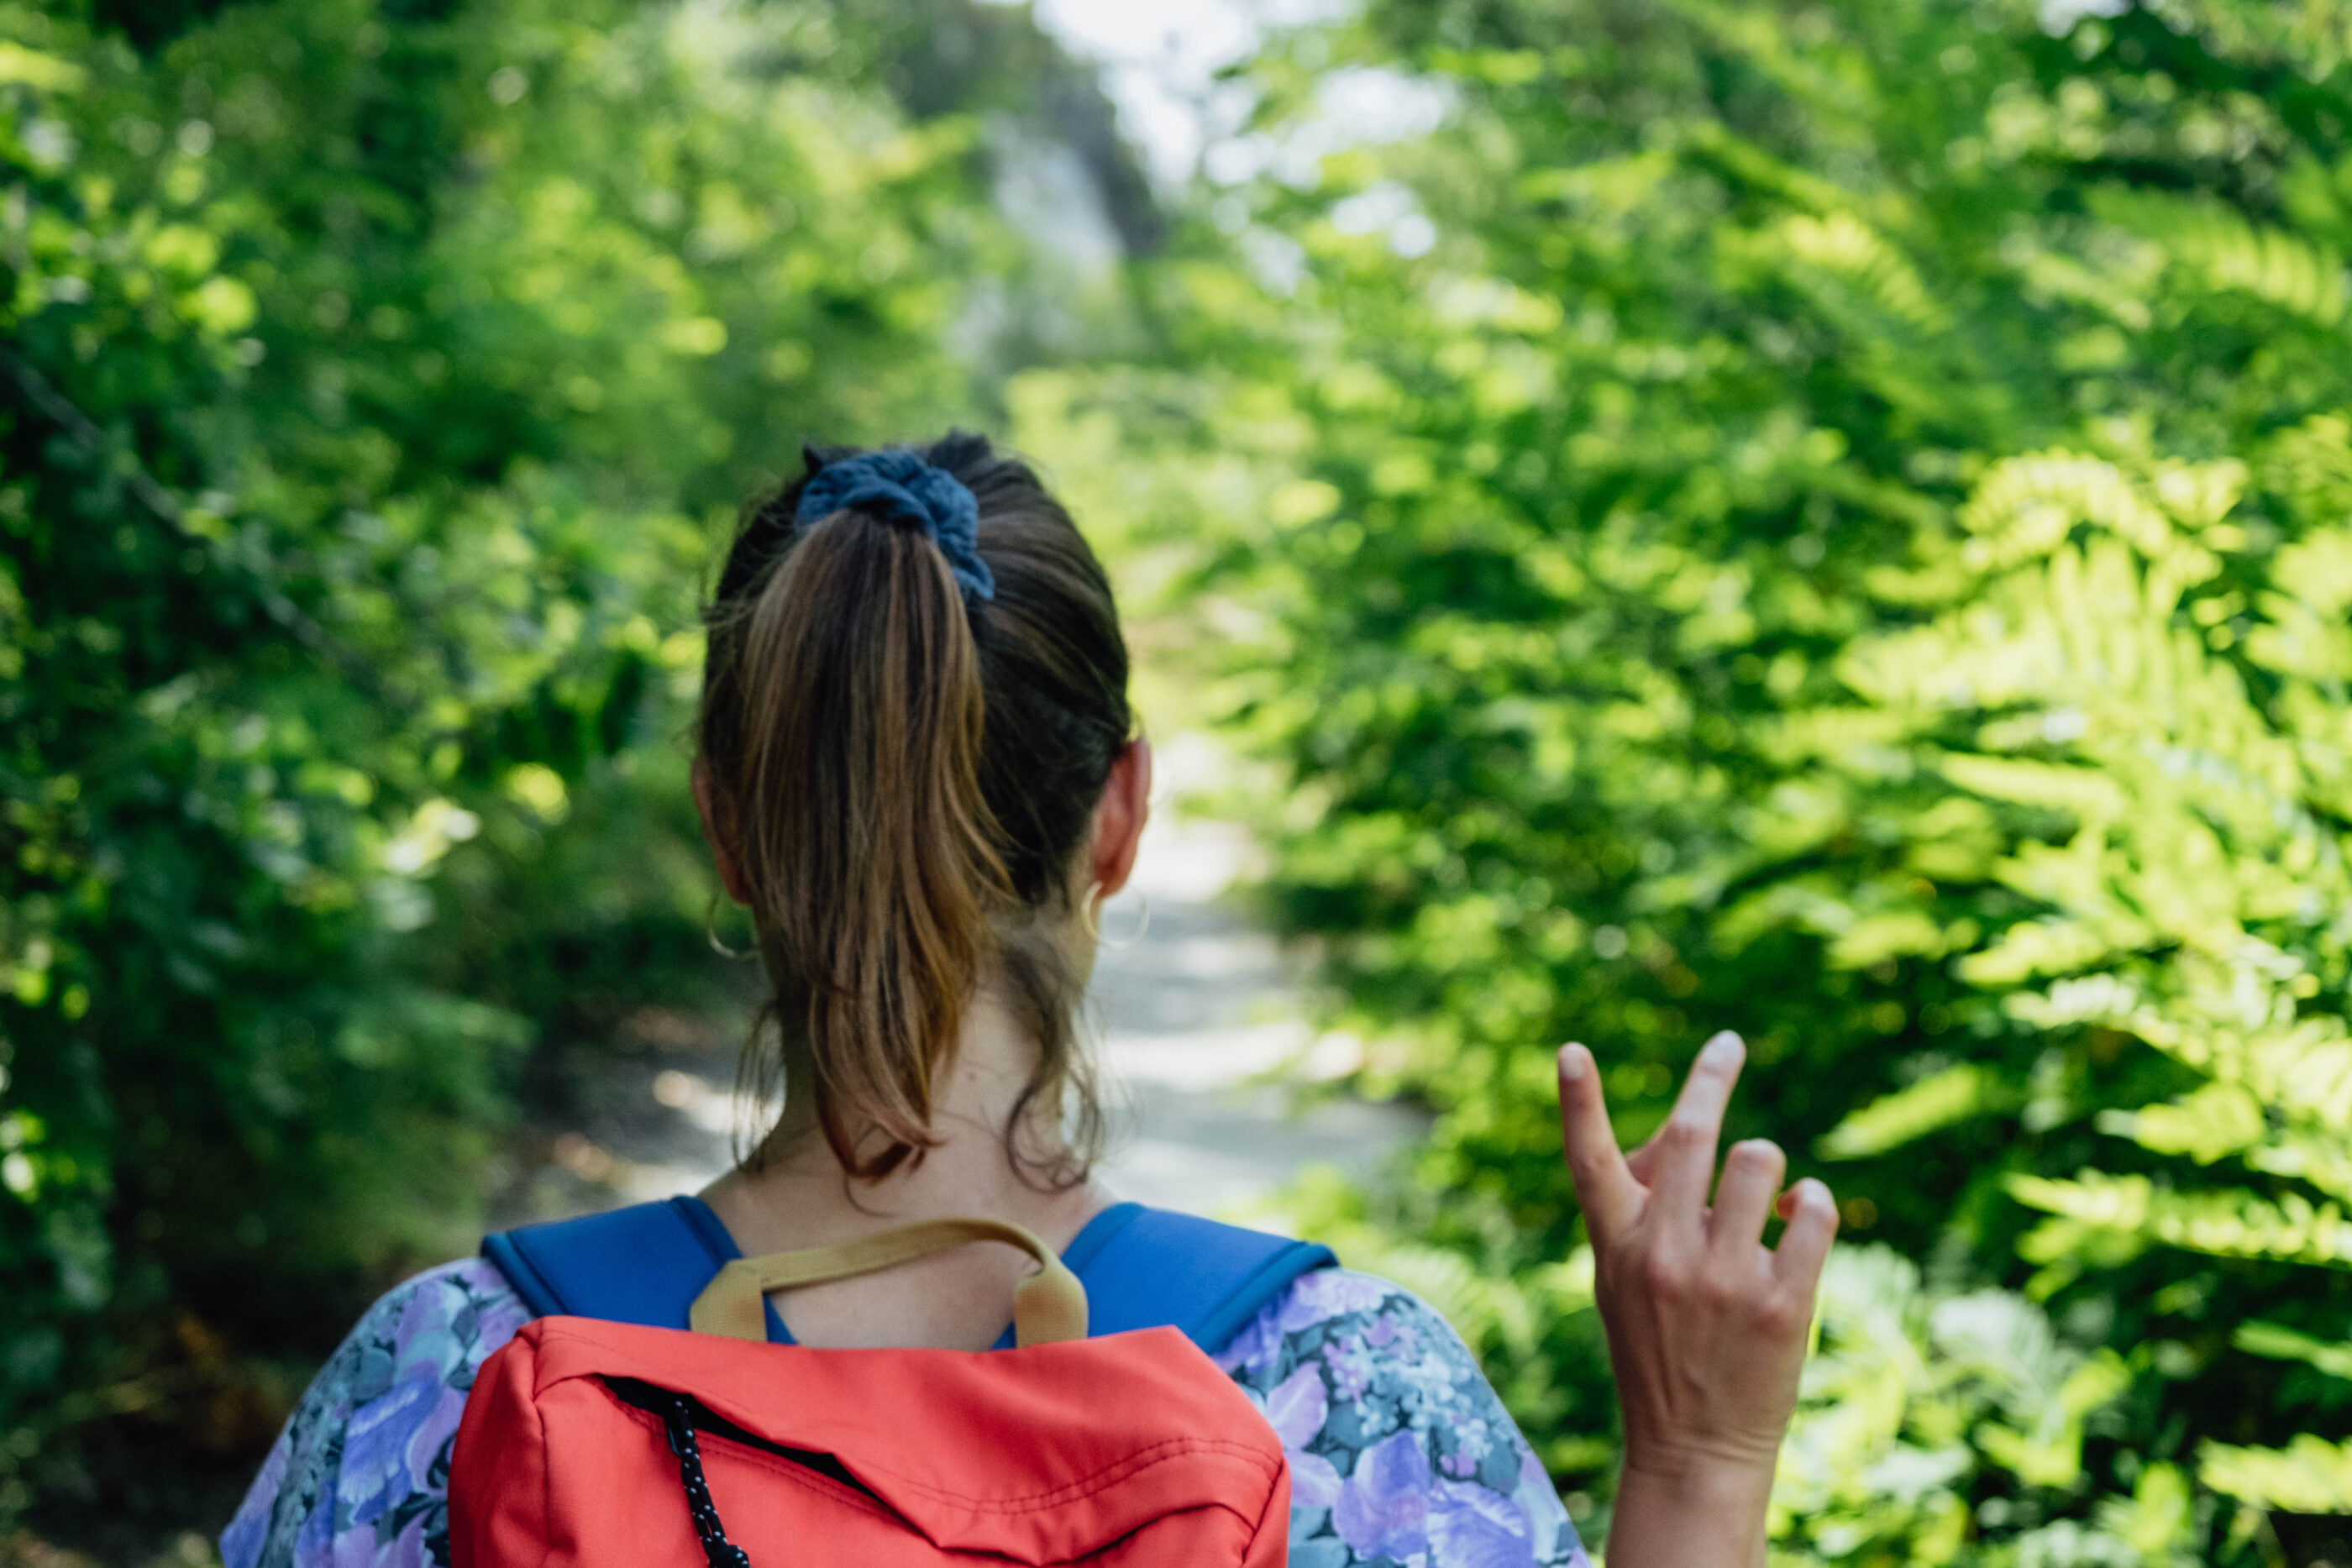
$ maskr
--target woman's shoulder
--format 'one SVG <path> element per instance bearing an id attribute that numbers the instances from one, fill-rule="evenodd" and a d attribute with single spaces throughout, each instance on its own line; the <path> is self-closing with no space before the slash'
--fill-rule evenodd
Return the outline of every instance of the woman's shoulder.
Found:
<path id="1" fill-rule="evenodd" d="M 399 1391 L 436 1385 L 461 1390 L 470 1386 L 472 1372 L 530 1318 L 529 1310 L 493 1263 L 478 1257 L 450 1262 L 417 1274 L 389 1291 L 367 1310 L 318 1375 L 305 1397 L 304 1405 L 357 1406 L 376 1403 Z"/>
<path id="2" fill-rule="evenodd" d="M 409 1568 L 446 1561 L 446 1479 L 448 1451 L 476 1371 L 531 1314 L 493 1265 L 478 1257 L 441 1265 L 394 1287 L 367 1310 L 319 1372 L 289 1419 L 220 1544 L 224 1568 L 296 1568 L 326 1562 L 344 1538 L 359 1531 L 370 1541 L 369 1560 Z"/>
<path id="3" fill-rule="evenodd" d="M 1336 1266 L 1304 1273 L 1276 1296 L 1212 1357 L 1244 1385 L 1283 1383 L 1309 1363 L 1337 1373 L 1339 1386 L 1350 1391 L 1377 1382 L 1396 1391 L 1437 1396 L 1430 1376 L 1441 1372 L 1469 1377 L 1483 1391 L 1486 1384 L 1474 1354 L 1438 1310 L 1392 1281 Z"/>
<path id="4" fill-rule="evenodd" d="M 1435 1309 L 1398 1284 L 1353 1270 L 1331 1268 L 1302 1275 L 1213 1357 L 1262 1406 L 1291 1460 L 1294 1507 L 1290 1561 L 1299 1568 L 1330 1568 L 1419 1555 L 1433 1568 L 1461 1564 L 1584 1567 L 1585 1558 L 1556 1490 L 1465 1343 Z"/>

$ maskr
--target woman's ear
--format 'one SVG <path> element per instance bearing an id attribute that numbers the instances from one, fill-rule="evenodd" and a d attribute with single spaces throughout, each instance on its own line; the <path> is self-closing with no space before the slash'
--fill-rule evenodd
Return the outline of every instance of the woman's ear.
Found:
<path id="1" fill-rule="evenodd" d="M 1115 759 L 1096 813 L 1090 875 L 1105 899 L 1118 893 L 1130 877 L 1149 813 L 1153 766 L 1150 740 L 1139 737 L 1127 743 Z"/>
<path id="2" fill-rule="evenodd" d="M 706 842 L 710 851 L 722 884 L 730 897 L 738 904 L 749 905 L 748 889 L 732 855 L 716 827 L 711 787 L 708 768 L 698 756 L 691 767 L 691 788 Z"/>

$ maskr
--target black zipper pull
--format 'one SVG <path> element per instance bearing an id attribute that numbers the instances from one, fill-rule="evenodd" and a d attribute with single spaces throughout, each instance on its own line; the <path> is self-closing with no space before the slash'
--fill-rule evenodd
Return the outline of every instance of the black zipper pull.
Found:
<path id="1" fill-rule="evenodd" d="M 682 1483 L 691 1520 L 710 1568 L 751 1568 L 746 1553 L 727 1539 L 705 1478 L 691 1407 L 685 1399 L 672 1395 L 659 1405 L 670 1446 L 678 1459 Z"/>

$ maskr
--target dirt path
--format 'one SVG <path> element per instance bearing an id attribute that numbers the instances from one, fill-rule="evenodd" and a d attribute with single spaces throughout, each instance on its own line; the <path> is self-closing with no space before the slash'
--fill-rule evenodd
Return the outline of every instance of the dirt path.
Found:
<path id="1" fill-rule="evenodd" d="M 1108 938 L 1120 941 L 1150 906 L 1151 922 L 1134 946 L 1101 956 L 1092 993 L 1108 1075 L 1129 1098 L 1130 1132 L 1106 1164 L 1105 1179 L 1123 1195 L 1157 1206 L 1206 1214 L 1240 1212 L 1285 1184 L 1306 1164 L 1322 1161 L 1365 1176 L 1423 1130 L 1421 1117 L 1403 1107 L 1347 1099 L 1321 1102 L 1294 1113 L 1293 1096 L 1276 1076 L 1286 1068 L 1328 1074 L 1349 1064 L 1345 1041 L 1317 1042 L 1304 1016 L 1297 977 L 1270 936 L 1251 927 L 1221 896 L 1248 852 L 1245 836 L 1230 823 L 1187 821 L 1164 811 L 1148 831 L 1133 889 L 1110 903 L 1102 918 Z"/>

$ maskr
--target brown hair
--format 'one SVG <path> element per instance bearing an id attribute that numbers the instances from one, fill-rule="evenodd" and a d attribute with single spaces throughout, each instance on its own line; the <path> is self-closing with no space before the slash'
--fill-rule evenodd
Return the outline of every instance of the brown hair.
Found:
<path id="1" fill-rule="evenodd" d="M 1075 1030 L 1081 983 L 1052 927 L 1076 904 L 1076 863 L 1115 759 L 1130 737 L 1127 656 L 1107 575 L 1069 517 L 1027 466 L 973 434 L 955 433 L 913 454 L 964 483 L 979 503 L 978 550 L 994 575 L 993 598 L 966 600 L 940 549 L 921 528 L 861 505 L 797 526 L 797 507 L 810 476 L 859 449 L 807 447 L 807 475 L 746 507 L 706 615 L 709 650 L 698 728 L 716 831 L 743 878 L 772 994 L 745 1053 L 747 1083 L 811 1092 L 815 1124 L 847 1172 L 875 1180 L 932 1147 L 932 1100 L 976 988 L 990 978 L 1042 1050 L 1003 1135 L 1016 1167 L 1059 1184 L 1082 1179 L 1101 1142 L 1101 1109 Z M 1070 1119 L 1070 1138 L 1034 1151 L 1018 1142 L 1034 1110 Z M 774 1155 L 781 1123 L 744 1155 L 755 1170 Z"/>

